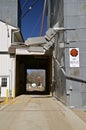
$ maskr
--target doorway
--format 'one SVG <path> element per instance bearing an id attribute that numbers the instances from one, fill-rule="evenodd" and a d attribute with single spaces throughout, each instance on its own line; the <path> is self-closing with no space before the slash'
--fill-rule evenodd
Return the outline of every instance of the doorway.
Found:
<path id="1" fill-rule="evenodd" d="M 50 90 L 52 75 L 52 58 L 51 56 L 39 55 L 17 55 L 16 58 L 16 95 L 25 94 L 50 94 Z M 33 79 L 31 81 L 31 77 L 32 75 Z M 28 75 L 29 77 L 27 80 Z"/>

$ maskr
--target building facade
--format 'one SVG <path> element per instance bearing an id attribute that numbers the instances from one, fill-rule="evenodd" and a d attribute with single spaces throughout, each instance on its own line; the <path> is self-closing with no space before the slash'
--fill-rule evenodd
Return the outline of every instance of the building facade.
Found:
<path id="1" fill-rule="evenodd" d="M 21 12 L 19 4 L 19 0 L 1 0 L 0 9 L 1 13 L 0 14 L 1 21 L 0 22 L 0 61 L 0 92 L 1 97 L 6 97 L 6 93 L 8 90 L 8 96 L 11 97 L 14 95 L 18 96 L 18 95 L 27 93 L 26 90 L 26 75 L 27 69 L 42 69 L 46 71 L 46 75 L 45 77 L 46 83 L 46 87 L 45 91 L 42 92 L 40 91 L 41 94 L 49 94 L 50 92 L 51 79 L 52 75 L 51 73 L 52 67 L 51 69 L 52 64 L 51 50 L 48 48 L 51 48 L 50 43 L 52 46 L 52 42 L 48 43 L 47 42 L 45 38 L 46 37 L 38 37 L 29 39 L 24 43 L 22 36 L 20 32 L 21 28 L 21 23 L 20 18 Z M 18 27 L 20 27 L 20 31 L 19 29 Z"/>
<path id="2" fill-rule="evenodd" d="M 55 96 L 61 100 L 63 102 L 69 106 L 73 107 L 82 107 L 86 106 L 86 64 L 86 60 L 83 58 L 86 57 L 86 35 L 85 37 L 86 31 L 86 11 L 85 4 L 86 6 L 86 1 L 76 0 L 58 0 L 51 1 L 53 0 L 48 0 L 48 28 L 56 29 L 54 30 L 55 32 L 57 27 L 58 28 L 62 27 L 65 28 L 61 31 L 57 31 L 57 33 L 55 36 L 54 53 L 53 58 L 54 56 L 54 70 L 55 90 Z"/>
<path id="3" fill-rule="evenodd" d="M 2 21 L 0 21 L 0 93 L 1 97 L 5 97 L 6 96 L 6 92 L 7 88 L 9 91 L 9 96 L 11 95 L 12 97 L 12 92 L 15 86 L 15 79 L 14 81 L 15 77 L 15 56 L 11 56 L 10 58 L 9 51 L 9 47 L 14 43 L 19 42 L 23 42 L 23 39 L 19 30 L 19 29 L 6 23 Z"/>
<path id="4" fill-rule="evenodd" d="M 15 87 L 15 56 L 10 56 L 9 53 L 9 47 L 14 43 L 18 43 L 23 42 L 23 38 L 21 32 L 20 34 L 21 24 L 21 14 L 20 1 L 18 0 L 0 0 L 0 93 L 1 97 L 5 97 L 6 95 L 6 90 L 8 89 L 9 96 L 12 96 L 12 92 Z"/>

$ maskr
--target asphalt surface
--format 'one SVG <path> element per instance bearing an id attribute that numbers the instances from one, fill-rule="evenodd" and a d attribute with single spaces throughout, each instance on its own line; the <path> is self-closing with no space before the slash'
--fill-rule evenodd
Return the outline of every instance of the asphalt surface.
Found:
<path id="1" fill-rule="evenodd" d="M 31 96 L 27 95 L 23 95 L 16 98 L 16 99 L 10 102 L 10 104 L 2 106 L 1 105 L 0 112 L 0 130 L 86 130 L 86 123 L 82 120 L 71 110 L 58 101 L 53 97 L 49 96 L 35 96 L 37 95 Z"/>

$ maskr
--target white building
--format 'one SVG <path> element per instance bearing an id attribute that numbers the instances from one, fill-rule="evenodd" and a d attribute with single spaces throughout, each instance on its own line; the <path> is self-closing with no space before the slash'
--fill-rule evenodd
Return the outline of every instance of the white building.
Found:
<path id="1" fill-rule="evenodd" d="M 0 83 L 1 93 L 1 97 L 6 97 L 6 90 L 8 90 L 8 96 L 10 97 L 16 96 L 18 95 L 27 93 L 26 90 L 26 70 L 29 69 L 42 69 L 46 71 L 46 90 L 43 92 L 39 92 L 49 94 L 50 92 L 50 87 L 49 87 L 51 83 L 51 64 L 52 60 L 51 55 L 51 51 L 52 50 L 48 51 L 51 46 L 52 46 L 52 42 L 48 44 L 45 38 L 46 37 L 41 37 L 31 38 L 29 39 L 24 43 L 22 36 L 18 28 L 17 28 L 6 23 L 2 21 L 0 21 Z"/>
<path id="2" fill-rule="evenodd" d="M 14 91 L 15 81 L 14 83 L 15 79 L 14 81 L 15 77 L 15 65 L 14 61 L 15 63 L 15 58 L 11 57 L 10 58 L 9 52 L 8 50 L 11 45 L 12 44 L 16 42 L 18 43 L 19 42 L 23 42 L 23 39 L 21 34 L 18 28 L 10 25 L 4 22 L 5 21 L 0 21 L 0 85 L 1 93 L 1 97 L 5 97 L 6 95 L 6 91 L 8 88 L 9 96 L 11 96 L 9 95 L 13 96 L 12 92 Z"/>

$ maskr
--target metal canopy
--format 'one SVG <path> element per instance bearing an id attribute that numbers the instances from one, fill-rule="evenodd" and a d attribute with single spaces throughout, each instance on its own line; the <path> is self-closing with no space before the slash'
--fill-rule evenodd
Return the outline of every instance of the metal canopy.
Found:
<path id="1" fill-rule="evenodd" d="M 46 41 L 44 37 L 35 37 L 33 38 L 28 38 L 25 42 L 26 45 L 29 46 L 35 46 L 33 45 L 37 46 L 40 45 L 38 46 L 43 46 L 41 45 L 46 44 Z"/>
<path id="2" fill-rule="evenodd" d="M 56 32 L 51 28 L 49 28 L 48 31 L 47 31 L 45 36 L 43 37 L 39 37 L 29 38 L 24 42 L 26 43 L 20 44 L 17 45 L 17 43 L 15 48 L 16 48 L 15 54 L 16 52 L 16 54 L 23 53 L 24 55 L 24 51 L 26 54 L 33 54 L 37 53 L 41 55 L 42 52 L 44 55 L 49 54 L 47 55 L 51 55 L 53 50 L 54 40 L 56 38 L 54 38 L 56 34 Z M 17 31 L 16 34 L 17 35 L 18 35 Z M 12 48 L 12 45 L 11 46 Z"/>

